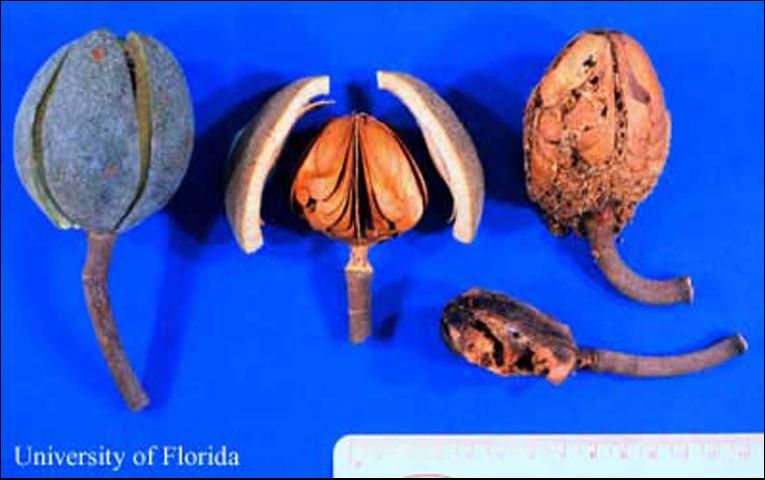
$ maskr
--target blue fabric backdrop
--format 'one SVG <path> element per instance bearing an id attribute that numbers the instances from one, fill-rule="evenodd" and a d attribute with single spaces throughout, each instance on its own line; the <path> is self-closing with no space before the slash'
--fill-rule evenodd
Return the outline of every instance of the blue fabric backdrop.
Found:
<path id="1" fill-rule="evenodd" d="M 388 432 L 734 432 L 763 430 L 763 4 L 459 3 L 387 4 L 109 3 L 2 3 L 2 475 L 105 475 L 102 468 L 20 468 L 13 460 L 14 447 L 133 450 L 168 444 L 199 450 L 224 445 L 239 452 L 241 465 L 238 469 L 122 468 L 120 475 L 330 475 L 332 446 L 343 433 Z M 79 278 L 85 250 L 83 233 L 57 231 L 28 198 L 14 172 L 12 136 L 15 111 L 34 72 L 58 46 L 100 26 L 124 34 L 133 29 L 153 35 L 170 47 L 186 71 L 195 109 L 197 138 L 188 176 L 170 206 L 118 240 L 110 281 L 116 315 L 126 348 L 154 403 L 139 416 L 125 410 L 101 357 L 84 306 Z M 638 39 L 650 54 L 662 82 L 673 121 L 671 153 L 662 179 L 624 234 L 621 252 L 640 272 L 657 277 L 683 273 L 693 276 L 698 297 L 692 306 L 652 307 L 630 302 L 609 287 L 591 261 L 586 243 L 580 237 L 553 238 L 525 195 L 520 138 L 524 100 L 558 50 L 578 31 L 596 27 L 623 29 Z M 344 283 L 345 247 L 310 231 L 288 208 L 288 175 L 310 137 L 325 120 L 354 109 L 371 111 L 401 133 L 430 178 L 433 201 L 421 228 L 373 249 L 375 336 L 356 348 L 346 342 Z M 438 335 L 439 312 L 449 299 L 474 285 L 501 290 L 531 303 L 571 325 L 579 343 L 640 353 L 667 354 L 702 347 L 720 336 L 740 331 L 750 340 L 748 354 L 705 374 L 662 380 L 636 380 L 581 373 L 558 388 L 538 379 L 500 379 L 460 361 L 445 348 Z M 335 106 L 308 116 L 297 128 L 266 195 L 265 247 L 255 255 L 245 256 L 236 245 L 223 212 L 223 161 L 235 132 L 251 118 L 267 96 L 290 81 L 311 74 L 331 74 Z M 374 71 L 381 68 L 407 71 L 427 81 L 448 100 L 473 135 L 488 177 L 485 214 L 475 243 L 466 247 L 450 238 L 448 192 L 435 175 L 412 117 L 390 96 L 374 89 Z"/>

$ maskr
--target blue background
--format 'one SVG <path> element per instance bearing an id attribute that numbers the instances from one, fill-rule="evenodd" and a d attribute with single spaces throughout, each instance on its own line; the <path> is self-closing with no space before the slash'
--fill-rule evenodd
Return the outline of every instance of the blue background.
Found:
<path id="1" fill-rule="evenodd" d="M 12 4 L 2 3 L 2 475 L 104 475 L 101 469 L 20 469 L 11 462 L 14 445 L 96 448 L 101 445 L 131 450 L 155 444 L 180 443 L 190 448 L 224 444 L 239 451 L 242 466 L 237 470 L 123 469 L 129 475 L 330 475 L 333 443 L 345 433 L 640 432 L 746 432 L 763 430 L 763 4 L 229 4 Z M 25 194 L 12 165 L 12 135 L 15 112 L 34 72 L 58 46 L 100 26 L 125 35 L 130 28 L 154 35 L 171 48 L 185 69 L 195 108 L 197 136 L 189 173 L 169 207 L 118 239 L 110 282 L 115 311 L 126 349 L 154 403 L 138 416 L 127 412 L 105 367 L 84 307 L 79 279 L 85 248 L 83 233 L 56 231 Z M 691 274 L 698 294 L 693 306 L 651 307 L 631 302 L 610 288 L 595 267 L 581 237 L 553 238 L 524 193 L 520 119 L 527 95 L 556 53 L 576 32 L 596 26 L 626 30 L 644 45 L 659 73 L 673 118 L 671 153 L 662 179 L 624 234 L 621 252 L 638 271 L 654 277 Z M 306 143 L 325 120 L 353 109 L 368 110 L 400 131 L 428 175 L 433 201 L 420 228 L 372 250 L 375 336 L 361 347 L 346 342 L 344 277 L 347 248 L 309 230 L 288 208 L 289 175 Z M 721 336 L 742 331 L 752 348 L 745 355 L 713 371 L 681 378 L 642 381 L 582 373 L 556 388 L 539 379 L 500 379 L 460 361 L 443 346 L 438 334 L 439 312 L 450 298 L 475 285 L 503 291 L 531 303 L 571 325 L 579 344 L 650 354 L 681 352 L 706 345 Z M 271 93 L 291 80 L 313 74 L 330 74 L 336 106 L 308 115 L 296 129 L 266 192 L 265 248 L 250 257 L 238 250 L 223 211 L 223 163 L 231 138 Z M 485 214 L 475 243 L 467 247 L 454 241 L 447 225 L 451 199 L 432 167 L 412 118 L 390 95 L 375 90 L 374 71 L 381 68 L 407 71 L 427 81 L 448 100 L 474 137 L 487 176 Z"/>

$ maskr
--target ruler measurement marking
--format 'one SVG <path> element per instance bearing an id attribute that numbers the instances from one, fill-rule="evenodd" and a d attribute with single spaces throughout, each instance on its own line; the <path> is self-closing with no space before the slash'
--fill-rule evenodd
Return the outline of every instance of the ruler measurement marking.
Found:
<path id="1" fill-rule="evenodd" d="M 693 471 L 697 475 L 725 475 L 732 470 L 762 476 L 763 448 L 763 434 L 617 434 L 599 435 L 588 434 L 584 435 L 449 435 L 349 436 L 339 443 L 335 453 L 336 476 L 345 476 L 342 466 L 351 467 L 344 470 L 361 476 L 374 475 L 392 474 L 411 468 L 419 475 L 442 474 L 452 471 L 458 472 L 455 476 L 470 474 L 475 468 L 492 469 L 497 475 L 520 474 L 532 472 L 573 472 L 574 476 L 586 472 L 596 475 L 612 472 L 633 475 L 670 470 L 676 474 Z"/>

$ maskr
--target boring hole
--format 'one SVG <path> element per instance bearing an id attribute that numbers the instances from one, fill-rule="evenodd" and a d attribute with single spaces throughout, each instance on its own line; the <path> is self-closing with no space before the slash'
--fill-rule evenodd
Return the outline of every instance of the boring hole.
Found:
<path id="1" fill-rule="evenodd" d="M 517 369 L 522 372 L 533 373 L 533 353 L 531 349 L 527 348 L 519 357 L 515 364 Z"/>
<path id="2" fill-rule="evenodd" d="M 481 358 L 480 363 L 481 367 L 487 368 L 491 366 L 491 358 L 489 354 L 488 353 L 484 353 Z"/>

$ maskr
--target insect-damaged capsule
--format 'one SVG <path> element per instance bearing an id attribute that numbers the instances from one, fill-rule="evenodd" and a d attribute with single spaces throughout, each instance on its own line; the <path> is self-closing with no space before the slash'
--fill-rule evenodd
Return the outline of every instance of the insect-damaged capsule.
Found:
<path id="1" fill-rule="evenodd" d="M 684 277 L 661 281 L 645 279 L 634 272 L 622 261 L 614 245 L 615 237 L 632 218 L 638 205 L 650 194 L 663 170 L 668 152 L 670 135 L 670 118 L 665 106 L 661 87 L 649 58 L 638 43 L 626 34 L 610 31 L 594 31 L 581 34 L 569 43 L 553 62 L 530 96 L 525 110 L 524 129 L 525 164 L 528 194 L 541 208 L 553 233 L 564 234 L 572 229 L 588 238 L 596 262 L 612 284 L 628 297 L 650 304 L 665 304 L 692 300 L 693 292 L 690 278 Z"/>
<path id="2" fill-rule="evenodd" d="M 675 356 L 640 356 L 600 349 L 577 347 L 569 327 L 529 305 L 510 298 L 502 294 L 479 289 L 471 289 L 450 302 L 445 308 L 441 321 L 442 338 L 451 350 L 469 362 L 502 376 L 527 375 L 543 376 L 553 384 L 560 384 L 576 370 L 587 370 L 639 377 L 661 377 L 681 375 L 711 368 L 744 352 L 748 346 L 741 334 L 727 337 L 702 350 Z"/>

